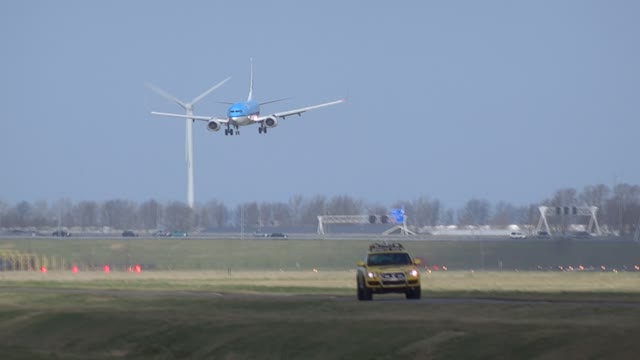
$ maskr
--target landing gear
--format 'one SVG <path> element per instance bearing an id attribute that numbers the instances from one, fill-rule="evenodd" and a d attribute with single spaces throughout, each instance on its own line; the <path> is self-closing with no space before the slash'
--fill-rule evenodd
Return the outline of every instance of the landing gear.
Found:
<path id="1" fill-rule="evenodd" d="M 267 132 L 267 127 L 263 126 L 260 126 L 259 129 L 259 134 L 263 134 L 262 133 L 266 134 Z"/>
<path id="2" fill-rule="evenodd" d="M 228 128 L 226 129 L 225 130 L 225 136 L 229 135 L 233 136 L 235 132 L 235 135 L 239 135 L 240 133 L 238 129 L 234 129 Z"/>

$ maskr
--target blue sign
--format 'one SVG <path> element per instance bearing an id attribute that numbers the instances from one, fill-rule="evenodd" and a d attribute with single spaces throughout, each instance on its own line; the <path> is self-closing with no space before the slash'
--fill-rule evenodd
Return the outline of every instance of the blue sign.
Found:
<path id="1" fill-rule="evenodd" d="M 391 214 L 395 219 L 397 223 L 404 223 L 405 221 L 405 214 L 404 209 L 392 209 Z"/>

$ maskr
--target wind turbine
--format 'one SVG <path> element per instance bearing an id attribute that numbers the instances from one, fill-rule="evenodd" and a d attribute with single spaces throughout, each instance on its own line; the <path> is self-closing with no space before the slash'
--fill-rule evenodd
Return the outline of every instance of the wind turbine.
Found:
<path id="1" fill-rule="evenodd" d="M 193 140 L 192 131 L 193 119 L 187 118 L 186 121 L 186 137 L 185 148 L 187 168 L 188 183 L 187 186 L 187 198 L 188 206 L 193 210 L 194 204 L 194 184 L 193 161 Z M 155 86 L 147 82 L 147 87 L 168 100 L 176 103 L 184 109 L 185 109 L 187 116 L 193 116 L 193 107 L 196 103 L 229 80 L 230 80 L 230 76 L 196 97 L 190 102 L 185 102 L 180 100 L 174 96 Z"/>

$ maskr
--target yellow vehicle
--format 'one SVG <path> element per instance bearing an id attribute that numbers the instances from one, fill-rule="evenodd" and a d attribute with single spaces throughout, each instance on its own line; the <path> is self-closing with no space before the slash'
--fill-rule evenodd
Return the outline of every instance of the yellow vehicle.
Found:
<path id="1" fill-rule="evenodd" d="M 358 262 L 357 277 L 357 296 L 358 300 L 372 300 L 374 293 L 404 293 L 407 299 L 421 299 L 421 289 L 420 272 L 417 266 L 421 263 L 419 259 L 413 260 L 409 254 L 400 243 L 386 243 L 382 244 L 376 243 L 370 245 L 364 261 Z"/>

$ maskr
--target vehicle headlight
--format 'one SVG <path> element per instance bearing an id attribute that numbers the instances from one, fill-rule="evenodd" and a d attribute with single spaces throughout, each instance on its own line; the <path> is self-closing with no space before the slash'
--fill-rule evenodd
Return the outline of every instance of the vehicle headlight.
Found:
<path id="1" fill-rule="evenodd" d="M 378 275 L 374 272 L 368 272 L 367 275 L 369 278 L 376 278 L 377 276 Z"/>
<path id="2" fill-rule="evenodd" d="M 417 269 L 413 269 L 408 273 L 410 276 L 417 277 L 419 276 L 419 271 Z"/>

